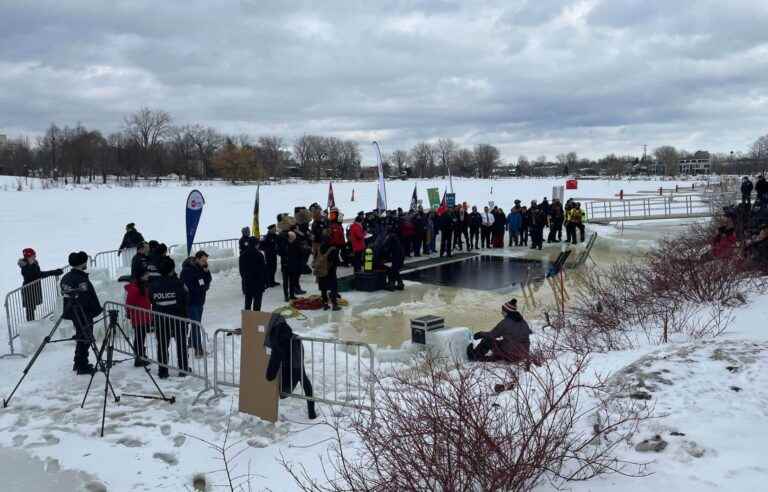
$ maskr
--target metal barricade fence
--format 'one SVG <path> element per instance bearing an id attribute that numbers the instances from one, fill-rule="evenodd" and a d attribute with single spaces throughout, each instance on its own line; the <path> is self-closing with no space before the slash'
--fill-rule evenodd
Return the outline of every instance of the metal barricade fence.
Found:
<path id="1" fill-rule="evenodd" d="M 8 333 L 8 340 L 10 351 L 6 356 L 24 356 L 15 352 L 14 341 L 20 336 L 22 326 L 28 322 L 40 320 L 53 315 L 56 311 L 60 295 L 59 276 L 49 276 L 22 286 L 8 293 L 5 298 L 4 303 Z M 60 268 L 66 273 L 71 267 L 68 266 Z"/>
<path id="2" fill-rule="evenodd" d="M 129 306 L 113 302 L 105 302 L 104 307 L 104 321 L 106 330 L 109 322 L 108 312 L 116 310 L 118 323 L 129 340 L 123 337 L 121 333 L 116 333 L 114 350 L 127 355 L 134 355 L 131 344 L 135 346 L 140 359 L 156 364 L 160 367 L 179 371 L 204 381 L 205 387 L 200 394 L 212 388 L 209 376 L 207 355 L 208 347 L 208 337 L 201 324 L 196 321 L 134 306 Z M 195 348 L 187 343 L 187 338 L 191 336 L 194 345 L 196 329 L 198 331 L 203 352 L 199 357 L 195 355 Z M 184 367 L 183 350 L 186 346 L 186 367 Z"/>
<path id="3" fill-rule="evenodd" d="M 301 380 L 291 393 L 281 393 L 282 396 L 372 411 L 375 403 L 375 389 L 373 377 L 375 359 L 373 349 L 369 344 L 333 339 L 293 336 L 302 342 L 304 373 L 313 386 L 313 396 L 305 396 Z M 214 363 L 213 378 L 214 394 L 221 394 L 223 386 L 240 388 L 240 329 L 220 329 L 214 333 Z M 293 373 L 293 354 L 291 353 L 289 369 Z"/>
<path id="4" fill-rule="evenodd" d="M 136 253 L 136 248 L 129 248 L 122 250 L 112 250 L 99 252 L 91 258 L 91 269 L 104 269 L 108 271 L 110 278 L 116 279 L 120 272 L 130 273 L 131 264 L 132 260 Z"/>
<path id="5" fill-rule="evenodd" d="M 239 241 L 238 237 L 233 239 L 226 239 L 193 243 L 191 249 L 190 254 L 193 255 L 198 251 L 208 249 L 221 249 L 219 250 L 230 249 L 233 251 L 233 256 L 237 256 L 239 253 Z M 169 248 L 170 254 L 174 255 L 178 253 L 180 248 L 181 251 L 186 251 L 186 244 L 181 244 L 177 245 L 174 245 Z"/>

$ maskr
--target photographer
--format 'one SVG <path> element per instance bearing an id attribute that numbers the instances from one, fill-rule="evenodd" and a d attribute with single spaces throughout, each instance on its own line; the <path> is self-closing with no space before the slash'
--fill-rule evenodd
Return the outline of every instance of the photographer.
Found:
<path id="1" fill-rule="evenodd" d="M 63 311 L 62 318 L 72 321 L 75 331 L 76 344 L 73 369 L 79 375 L 92 375 L 95 371 L 94 366 L 88 360 L 88 352 L 93 342 L 93 318 L 102 313 L 102 308 L 93 286 L 86 271 L 88 263 L 88 256 L 84 251 L 70 253 L 67 261 L 71 267 L 70 271 L 62 277 L 60 285 L 63 296 Z"/>
<path id="2" fill-rule="evenodd" d="M 22 302 L 26 312 L 26 321 L 35 321 L 35 310 L 43 301 L 42 288 L 38 280 L 52 276 L 60 276 L 64 272 L 60 269 L 46 271 L 42 271 L 36 259 L 36 252 L 31 248 L 25 248 L 22 253 L 23 257 L 18 262 L 23 279 L 23 286 L 28 286 L 22 290 Z"/>
<path id="3" fill-rule="evenodd" d="M 190 257 L 182 263 L 181 279 L 185 286 L 188 292 L 188 318 L 194 321 L 201 322 L 206 298 L 206 294 L 210 287 L 212 277 L 208 267 L 208 254 L 201 250 L 196 253 L 194 257 Z M 204 357 L 204 349 L 199 325 L 191 325 L 191 346 L 194 348 L 196 357 Z"/>
<path id="4" fill-rule="evenodd" d="M 175 263 L 170 257 L 163 257 L 158 261 L 159 275 L 150 283 L 150 297 L 153 311 L 181 318 L 187 317 L 187 292 L 183 283 L 175 274 Z M 186 323 L 170 318 L 155 316 L 153 320 L 157 337 L 158 349 L 158 361 L 160 365 L 158 372 L 158 377 L 164 379 L 169 378 L 168 365 L 168 347 L 171 337 L 175 339 L 176 349 L 180 371 L 179 377 L 185 377 L 190 370 L 188 364 Z"/>

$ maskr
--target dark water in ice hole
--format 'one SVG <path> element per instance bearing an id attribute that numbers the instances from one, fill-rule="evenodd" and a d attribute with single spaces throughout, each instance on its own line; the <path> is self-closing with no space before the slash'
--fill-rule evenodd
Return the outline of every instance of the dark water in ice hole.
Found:
<path id="1" fill-rule="evenodd" d="M 488 255 L 481 255 L 461 261 L 439 265 L 408 273 L 403 275 L 403 279 L 422 283 L 462 288 L 491 291 L 502 290 L 517 286 L 526 281 L 541 280 L 545 274 L 544 267 L 540 261 Z"/>

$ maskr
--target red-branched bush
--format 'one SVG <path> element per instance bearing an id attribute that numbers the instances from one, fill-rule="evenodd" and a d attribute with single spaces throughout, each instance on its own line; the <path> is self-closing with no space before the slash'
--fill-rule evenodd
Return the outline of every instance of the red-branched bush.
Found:
<path id="1" fill-rule="evenodd" d="M 587 356 L 578 356 L 565 362 L 561 359 L 550 360 L 528 372 L 519 372 L 514 367 L 486 364 L 446 365 L 428 361 L 418 370 L 399 371 L 378 382 L 376 409 L 373 414 L 354 418 L 346 430 L 340 421 L 334 425 L 336 439 L 329 452 L 330 467 L 321 481 L 284 459 L 283 465 L 304 491 L 528 491 L 544 480 L 560 483 L 591 478 L 606 473 L 643 474 L 643 466 L 622 461 L 614 456 L 615 447 L 628 439 L 650 412 L 641 403 L 611 400 L 604 382 L 586 382 Z M 504 392 L 497 394 L 493 387 L 505 388 Z"/>

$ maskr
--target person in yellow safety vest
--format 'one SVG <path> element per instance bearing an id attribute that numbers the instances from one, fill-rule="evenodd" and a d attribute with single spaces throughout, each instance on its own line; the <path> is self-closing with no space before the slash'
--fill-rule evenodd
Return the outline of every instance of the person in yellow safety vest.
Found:
<path id="1" fill-rule="evenodd" d="M 576 233 L 577 228 L 580 234 L 580 242 L 585 242 L 585 227 L 583 223 L 584 219 L 584 214 L 580 207 L 580 203 L 576 202 L 573 208 L 569 211 L 570 217 L 569 221 L 571 225 L 572 229 L 572 244 L 577 244 Z"/>

